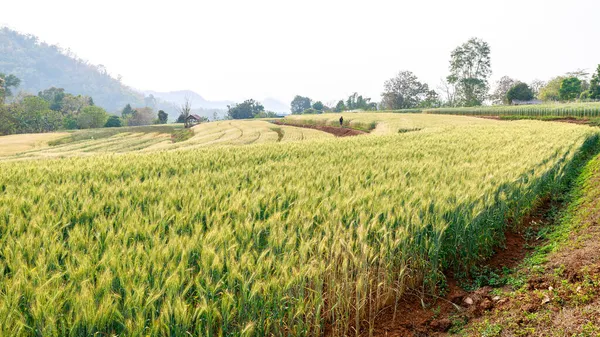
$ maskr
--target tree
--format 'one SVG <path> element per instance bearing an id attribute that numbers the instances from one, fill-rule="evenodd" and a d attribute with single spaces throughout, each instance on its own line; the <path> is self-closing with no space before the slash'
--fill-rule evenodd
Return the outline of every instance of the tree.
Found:
<path id="1" fill-rule="evenodd" d="M 559 95 L 560 99 L 565 101 L 572 100 L 579 98 L 582 91 L 582 84 L 581 80 L 576 77 L 569 77 L 564 79 L 561 83 L 559 91 Z"/>
<path id="2" fill-rule="evenodd" d="M 257 114 L 264 111 L 264 107 L 259 103 L 253 99 L 249 99 L 240 104 L 236 104 L 233 106 L 228 106 L 228 116 L 233 119 L 244 119 L 253 118 Z"/>
<path id="3" fill-rule="evenodd" d="M 150 95 L 144 98 L 145 106 L 145 107 L 149 107 L 149 108 L 153 109 L 156 107 L 157 101 L 153 94 L 150 94 Z"/>
<path id="4" fill-rule="evenodd" d="M 9 107 L 2 104 L 0 104 L 0 136 L 12 134 L 16 132 L 16 124 L 13 115 L 9 109 Z"/>
<path id="5" fill-rule="evenodd" d="M 441 107 L 442 103 L 438 93 L 434 90 L 429 90 L 426 95 L 424 100 L 419 103 L 418 108 L 436 108 Z"/>
<path id="6" fill-rule="evenodd" d="M 297 95 L 292 101 L 291 104 L 291 110 L 292 114 L 300 114 L 305 110 L 311 108 L 311 100 L 310 98 Z"/>
<path id="7" fill-rule="evenodd" d="M 322 112 L 321 110 L 317 110 L 313 108 L 310 108 L 305 110 L 301 113 L 304 114 L 321 114 Z"/>
<path id="8" fill-rule="evenodd" d="M 507 100 L 507 94 L 509 91 L 518 81 L 515 80 L 507 76 L 503 76 L 501 79 L 496 82 L 496 86 L 493 93 L 490 96 L 493 104 L 510 104 L 510 100 Z"/>
<path id="9" fill-rule="evenodd" d="M 334 109 L 334 112 L 341 112 L 346 110 L 346 107 L 343 100 L 339 100 Z"/>
<path id="10" fill-rule="evenodd" d="M 62 88 L 51 87 L 51 88 L 40 91 L 38 94 L 39 97 L 50 103 L 50 109 L 56 111 L 62 111 L 63 100 L 65 96 L 65 90 Z"/>
<path id="11" fill-rule="evenodd" d="M 529 101 L 534 98 L 534 94 L 530 87 L 526 83 L 518 82 L 510 88 L 506 95 L 506 102 L 511 103 L 517 100 L 520 101 Z"/>
<path id="12" fill-rule="evenodd" d="M 12 96 L 12 93 L 11 88 L 15 88 L 19 86 L 21 82 L 19 78 L 18 79 L 15 75 L 9 74 L 11 75 L 6 75 L 2 73 L 0 73 L 0 104 L 4 103 L 5 99 Z"/>
<path id="13" fill-rule="evenodd" d="M 324 109 L 324 104 L 320 101 L 315 102 L 312 106 L 312 107 L 314 110 L 323 111 Z"/>
<path id="14" fill-rule="evenodd" d="M 377 110 L 377 103 L 372 103 L 370 98 L 362 98 L 364 97 L 355 92 L 347 98 L 345 106 L 347 110 Z"/>
<path id="15" fill-rule="evenodd" d="M 534 98 L 540 98 L 540 91 L 546 84 L 547 83 L 543 81 L 538 79 L 534 79 L 529 85 L 534 95 Z"/>
<path id="16" fill-rule="evenodd" d="M 127 126 L 138 126 L 149 125 L 153 124 L 155 114 L 150 107 L 146 107 L 142 108 L 136 108 L 131 116 L 127 121 Z"/>
<path id="17" fill-rule="evenodd" d="M 384 83 L 384 91 L 382 94 L 382 106 L 386 109 L 392 110 L 416 108 L 418 106 L 426 99 L 429 92 L 430 91 L 428 85 L 419 81 L 415 74 L 409 71 L 400 71 L 397 76 L 388 80 Z"/>
<path id="18" fill-rule="evenodd" d="M 168 119 L 168 115 L 165 111 L 161 110 L 159 110 L 158 113 L 158 124 L 167 124 Z"/>
<path id="19" fill-rule="evenodd" d="M 560 98 L 560 89 L 562 82 L 566 77 L 559 76 L 552 79 L 542 87 L 539 91 L 538 98 L 544 101 L 558 101 Z"/>
<path id="20" fill-rule="evenodd" d="M 185 96 L 184 101 L 178 109 L 180 114 L 177 120 L 177 123 L 185 123 L 185 127 L 188 127 L 187 119 L 191 113 L 192 105 L 190 98 Z"/>
<path id="21" fill-rule="evenodd" d="M 456 85 L 457 97 L 460 105 L 467 106 L 477 106 L 482 104 L 488 92 L 488 80 L 491 73 L 491 69 L 490 48 L 487 42 L 477 38 L 473 38 L 462 45 L 458 47 L 451 53 L 450 70 L 450 74 L 447 78 L 448 82 Z"/>
<path id="22" fill-rule="evenodd" d="M 108 119 L 108 115 L 104 109 L 100 107 L 96 106 L 88 106 L 84 107 L 77 118 L 77 124 L 80 129 L 97 128 L 103 127 L 106 123 Z"/>
<path id="23" fill-rule="evenodd" d="M 122 125 L 122 123 L 121 118 L 115 115 L 111 115 L 108 119 L 105 125 L 105 127 L 121 127 Z"/>
<path id="24" fill-rule="evenodd" d="M 588 91 L 588 97 L 591 99 L 600 99 L 600 64 L 599 64 L 596 71 L 592 76 L 592 77 L 590 81 L 590 87 Z"/>
<path id="25" fill-rule="evenodd" d="M 37 96 L 26 96 L 18 103 L 12 104 L 10 111 L 15 124 L 15 132 L 20 133 L 35 133 L 53 131 L 58 129 L 62 124 L 62 115 L 56 111 L 50 110 L 48 102 Z"/>
<path id="26" fill-rule="evenodd" d="M 437 88 L 442 94 L 444 96 L 440 99 L 441 105 L 446 106 L 453 107 L 457 105 L 456 94 L 456 85 L 448 82 L 447 79 L 442 78 Z"/>
<path id="27" fill-rule="evenodd" d="M 130 117 L 133 113 L 134 111 L 130 104 L 127 104 L 123 109 L 121 114 L 122 118 L 126 119 Z"/>
<path id="28" fill-rule="evenodd" d="M 67 93 L 64 97 L 61 102 L 61 112 L 65 115 L 77 116 L 82 110 L 84 108 L 88 106 L 93 106 L 90 103 L 91 97 L 79 95 L 75 96 Z"/>

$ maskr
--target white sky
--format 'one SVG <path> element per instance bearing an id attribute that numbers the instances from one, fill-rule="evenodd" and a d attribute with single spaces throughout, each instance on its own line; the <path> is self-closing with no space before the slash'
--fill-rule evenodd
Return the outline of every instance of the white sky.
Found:
<path id="1" fill-rule="evenodd" d="M 573 0 L 569 1 L 543 0 L 461 0 L 397 1 L 307 0 L 297 1 L 275 0 L 206 1 L 178 0 L 163 1 L 119 0 L 19 0 L 3 2 L 0 11 L 0 23 L 22 32 L 36 35 L 47 42 L 69 48 L 79 56 L 95 64 L 104 64 L 111 74 L 122 74 L 124 83 L 136 88 L 163 91 L 191 89 L 211 100 L 256 98 L 274 97 L 288 103 L 296 93 L 326 102 L 341 99 L 355 91 L 379 101 L 384 80 L 405 69 L 413 71 L 419 78 L 435 88 L 441 78 L 447 76 L 450 51 L 471 37 L 480 37 L 492 46 L 493 81 L 505 74 L 526 82 L 536 78 L 545 79 L 581 68 L 592 71 L 600 61 L 600 0 Z"/>

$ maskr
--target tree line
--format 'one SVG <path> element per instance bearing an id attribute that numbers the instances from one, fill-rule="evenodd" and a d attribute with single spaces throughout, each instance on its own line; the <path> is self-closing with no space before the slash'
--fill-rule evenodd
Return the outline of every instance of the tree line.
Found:
<path id="1" fill-rule="evenodd" d="M 20 84 L 20 79 L 13 75 L 0 74 L 0 135 L 5 135 L 19 133 L 40 133 L 61 130 L 68 130 L 110 127 L 132 126 L 156 124 L 167 124 L 168 115 L 161 109 L 156 115 L 151 108 L 132 108 L 130 104 L 126 105 L 119 116 L 109 114 L 101 107 L 95 105 L 92 97 L 67 93 L 63 88 L 52 87 L 41 91 L 36 96 L 22 92 L 14 96 L 13 92 Z"/>
<path id="2" fill-rule="evenodd" d="M 341 100 L 333 107 L 324 106 L 320 101 L 313 102 L 309 97 L 296 96 L 291 103 L 292 114 L 310 114 L 330 111 L 339 112 L 350 110 L 391 110 L 448 107 L 467 107 L 478 106 L 489 103 L 509 105 L 523 102 L 531 104 L 533 100 L 546 101 L 561 101 L 566 102 L 580 100 L 600 100 L 600 64 L 588 82 L 589 73 L 579 70 L 555 77 L 547 82 L 535 80 L 530 84 L 505 76 L 496 82 L 494 89 L 491 93 L 489 80 L 492 73 L 491 62 L 491 50 L 488 43 L 478 38 L 472 38 L 450 52 L 449 73 L 434 90 L 427 83 L 421 82 L 413 72 L 406 70 L 401 71 L 394 77 L 384 82 L 380 103 L 376 104 L 355 94 L 351 95 L 346 101 Z"/>
<path id="3" fill-rule="evenodd" d="M 371 102 L 371 98 L 364 97 L 356 92 L 349 96 L 344 100 L 340 100 L 334 105 L 328 106 L 322 103 L 322 101 L 314 101 L 308 97 L 297 95 L 294 98 L 291 103 L 291 110 L 292 114 L 320 114 L 326 112 L 338 112 L 356 110 L 363 110 L 368 111 L 377 110 L 377 103 Z"/>

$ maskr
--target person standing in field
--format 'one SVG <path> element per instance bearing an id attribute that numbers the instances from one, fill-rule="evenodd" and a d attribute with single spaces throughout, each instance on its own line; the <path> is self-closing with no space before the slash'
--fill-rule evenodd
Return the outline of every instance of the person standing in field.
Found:
<path id="1" fill-rule="evenodd" d="M 341 128 L 343 125 L 343 119 L 344 121 L 343 116 L 341 116 L 339 120 L 340 126 Z"/>

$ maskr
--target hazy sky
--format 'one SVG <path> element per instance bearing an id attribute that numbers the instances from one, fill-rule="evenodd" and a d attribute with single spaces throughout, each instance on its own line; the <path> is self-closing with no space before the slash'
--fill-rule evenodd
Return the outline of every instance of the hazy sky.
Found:
<path id="1" fill-rule="evenodd" d="M 514 0 L 360 1 L 266 0 L 242 1 L 56 0 L 19 0 L 3 3 L 0 13 L 0 23 L 22 32 L 37 35 L 43 40 L 67 48 L 93 63 L 105 65 L 111 74 L 122 74 L 124 83 L 136 88 L 163 91 L 191 89 L 211 100 L 273 97 L 288 103 L 297 93 L 327 102 L 342 98 L 355 91 L 379 101 L 384 80 L 401 70 L 410 70 L 434 87 L 447 75 L 450 51 L 471 37 L 479 37 L 490 43 L 494 81 L 505 74 L 524 81 L 544 79 L 580 68 L 591 70 L 600 62 L 600 0 Z"/>

